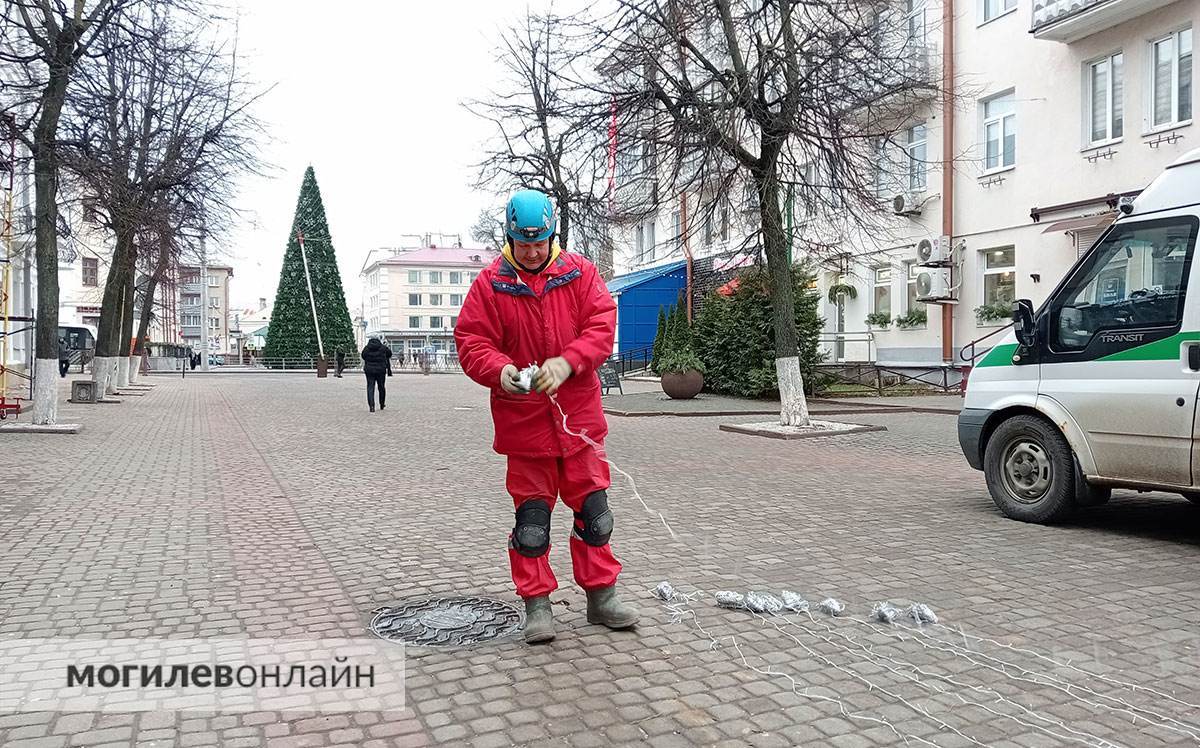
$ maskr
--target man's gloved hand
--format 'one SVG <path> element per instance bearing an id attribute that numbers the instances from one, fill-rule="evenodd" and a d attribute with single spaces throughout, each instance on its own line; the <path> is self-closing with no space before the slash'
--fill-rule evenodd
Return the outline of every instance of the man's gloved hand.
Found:
<path id="1" fill-rule="evenodd" d="M 557 357 L 546 360 L 539 368 L 538 374 L 534 382 L 536 391 L 545 393 L 549 395 L 554 395 L 562 385 L 572 374 L 572 368 L 565 358 Z"/>
<path id="2" fill-rule="evenodd" d="M 527 394 L 519 386 L 519 371 L 516 366 L 512 364 L 508 364 L 503 367 L 500 376 L 500 385 L 503 391 L 512 394 Z"/>

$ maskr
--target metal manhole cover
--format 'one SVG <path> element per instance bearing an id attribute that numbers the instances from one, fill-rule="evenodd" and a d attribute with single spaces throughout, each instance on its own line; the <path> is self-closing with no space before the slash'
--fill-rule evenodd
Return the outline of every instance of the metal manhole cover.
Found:
<path id="1" fill-rule="evenodd" d="M 483 597 L 451 597 L 447 598 L 428 598 L 404 602 L 378 609 L 371 623 L 371 631 L 381 638 L 416 646 L 439 647 L 467 646 L 504 637 L 519 631 L 523 624 L 523 615 L 518 608 L 510 604 Z"/>

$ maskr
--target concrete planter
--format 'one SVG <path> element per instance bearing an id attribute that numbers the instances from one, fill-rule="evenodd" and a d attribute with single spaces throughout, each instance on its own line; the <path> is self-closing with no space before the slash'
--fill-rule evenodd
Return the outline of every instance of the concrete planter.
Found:
<path id="1" fill-rule="evenodd" d="M 704 382 L 702 374 L 694 369 L 686 372 L 664 372 L 661 377 L 661 385 L 664 393 L 673 399 L 692 399 L 702 391 Z"/>

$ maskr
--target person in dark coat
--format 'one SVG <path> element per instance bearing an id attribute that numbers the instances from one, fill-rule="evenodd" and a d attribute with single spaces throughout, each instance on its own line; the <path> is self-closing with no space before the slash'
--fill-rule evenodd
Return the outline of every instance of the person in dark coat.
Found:
<path id="1" fill-rule="evenodd" d="M 385 409 L 386 392 L 385 383 L 385 378 L 390 369 L 389 355 L 390 351 L 381 342 L 378 338 L 371 338 L 361 353 L 363 368 L 367 383 L 367 400 L 370 412 L 375 412 L 375 391 L 378 386 L 380 411 Z"/>
<path id="2" fill-rule="evenodd" d="M 58 347 L 58 355 L 60 378 L 65 378 L 70 365 L 71 349 L 65 338 L 59 338 Z"/>
<path id="3" fill-rule="evenodd" d="M 336 368 L 335 377 L 340 378 L 342 377 L 342 373 L 346 367 L 345 363 L 346 355 L 344 351 L 338 348 L 336 352 Z"/>

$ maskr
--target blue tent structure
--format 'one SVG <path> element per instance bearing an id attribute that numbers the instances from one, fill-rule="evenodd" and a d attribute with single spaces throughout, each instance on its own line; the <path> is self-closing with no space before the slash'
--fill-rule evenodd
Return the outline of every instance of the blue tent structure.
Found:
<path id="1" fill-rule="evenodd" d="M 613 278 L 606 285 L 617 303 L 617 352 L 624 352 L 652 346 L 656 335 L 659 309 L 669 309 L 683 298 L 686 284 L 686 260 L 646 269 Z"/>

